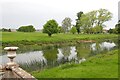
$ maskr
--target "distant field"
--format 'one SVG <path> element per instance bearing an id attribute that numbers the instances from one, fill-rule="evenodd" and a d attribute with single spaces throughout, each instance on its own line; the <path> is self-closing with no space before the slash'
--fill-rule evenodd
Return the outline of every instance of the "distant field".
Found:
<path id="1" fill-rule="evenodd" d="M 81 39 L 86 40 L 94 39 L 92 40 L 96 39 L 111 38 L 117 37 L 119 35 L 113 34 L 53 34 L 52 37 L 50 37 L 46 34 L 41 33 L 37 32 L 28 33 L 20 32 L 3 32 L 2 35 L 2 42 L 6 42 L 19 41 L 25 40 L 29 41 L 33 41 L 46 42 L 59 42 L 63 41 L 76 40 L 80 40 L 78 39 L 83 40 Z"/>

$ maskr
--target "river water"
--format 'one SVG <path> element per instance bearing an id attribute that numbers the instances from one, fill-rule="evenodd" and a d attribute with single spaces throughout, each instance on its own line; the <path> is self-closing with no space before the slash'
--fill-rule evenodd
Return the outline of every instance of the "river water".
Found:
<path id="1" fill-rule="evenodd" d="M 28 71 L 31 71 L 40 70 L 44 68 L 49 68 L 57 66 L 61 64 L 68 63 L 68 62 L 70 63 L 74 62 L 75 63 L 80 63 L 83 59 L 84 61 L 88 58 L 95 55 L 102 53 L 104 53 L 116 48 L 117 47 L 117 43 L 116 43 L 112 41 L 108 42 L 109 41 L 103 41 L 105 42 L 101 42 L 97 43 L 99 42 L 89 43 L 79 43 L 75 45 L 70 46 L 66 45 L 67 46 L 53 47 L 53 46 L 46 49 L 47 48 L 43 49 L 42 49 L 38 51 L 34 51 L 23 53 L 17 54 L 16 58 L 13 60 L 16 62 L 24 69 Z M 6 54 L 0 56 L 0 64 L 4 64 L 10 61 L 8 60 L 10 59 L 8 59 Z"/>

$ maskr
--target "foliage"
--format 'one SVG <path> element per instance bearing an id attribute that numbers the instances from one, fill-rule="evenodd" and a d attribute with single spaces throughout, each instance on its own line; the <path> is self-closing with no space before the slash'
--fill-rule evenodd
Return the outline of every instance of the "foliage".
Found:
<path id="1" fill-rule="evenodd" d="M 77 13 L 76 25 L 75 26 L 77 30 L 78 35 L 80 32 L 81 23 L 80 20 L 83 13 L 82 11 L 81 11 Z"/>
<path id="2" fill-rule="evenodd" d="M 82 15 L 80 20 L 81 24 L 81 28 L 82 32 L 87 33 L 91 33 L 91 30 L 94 31 L 92 33 L 97 33 L 95 32 L 99 33 L 102 33 L 103 31 L 103 27 L 105 27 L 104 23 L 107 21 L 111 20 L 112 16 L 112 13 L 105 9 L 98 9 L 100 10 L 95 10 Z"/>
<path id="3" fill-rule="evenodd" d="M 2 28 L 2 30 L 0 31 L 5 32 L 11 32 L 11 29 Z"/>
<path id="4" fill-rule="evenodd" d="M 35 30 L 34 26 L 30 25 L 26 26 L 22 26 L 16 31 L 23 32 L 35 32 Z"/>
<path id="5" fill-rule="evenodd" d="M 117 22 L 119 23 L 115 25 L 115 28 L 111 29 L 111 27 L 108 31 L 110 34 L 112 33 L 119 34 L 120 34 L 120 22 Z"/>
<path id="6" fill-rule="evenodd" d="M 73 35 L 74 34 L 77 32 L 76 27 L 73 26 L 70 31 Z"/>
<path id="7" fill-rule="evenodd" d="M 114 33 L 114 29 L 109 28 L 111 29 L 108 30 L 108 33 L 111 33 L 109 34 Z"/>
<path id="8" fill-rule="evenodd" d="M 117 22 L 119 23 L 115 25 L 115 32 L 116 34 L 120 34 L 120 22 Z"/>
<path id="9" fill-rule="evenodd" d="M 59 25 L 58 29 L 58 33 L 63 33 L 64 31 L 61 25 L 60 27 Z"/>
<path id="10" fill-rule="evenodd" d="M 111 20 L 112 16 L 112 13 L 105 9 L 99 9 L 97 12 L 97 18 L 96 22 L 98 26 L 102 26 L 104 22 Z"/>
<path id="11" fill-rule="evenodd" d="M 47 22 L 43 27 L 43 33 L 47 33 L 49 37 L 50 35 L 51 37 L 51 35 L 58 32 L 58 23 L 54 20 L 51 20 L 47 21 Z"/>
<path id="12" fill-rule="evenodd" d="M 94 29 L 93 33 L 101 33 L 102 27 L 98 26 L 95 26 Z"/>
<path id="13" fill-rule="evenodd" d="M 64 31 L 64 33 L 65 33 L 69 31 L 71 27 L 71 22 L 72 22 L 71 18 L 67 17 L 62 21 L 62 27 Z"/>

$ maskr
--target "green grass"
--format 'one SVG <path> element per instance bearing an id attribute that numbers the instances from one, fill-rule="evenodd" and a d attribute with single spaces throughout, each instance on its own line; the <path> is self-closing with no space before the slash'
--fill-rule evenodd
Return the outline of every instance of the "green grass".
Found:
<path id="1" fill-rule="evenodd" d="M 91 39 L 95 39 L 110 38 L 117 37 L 117 35 L 115 34 L 78 34 L 80 35 L 76 34 L 53 34 L 52 37 L 50 37 L 46 34 L 41 33 L 37 32 L 28 33 L 20 32 L 2 32 L 2 42 L 6 42 L 19 41 L 25 40 L 29 41 L 33 41 L 46 42 L 60 42 L 64 41 L 77 40 L 81 39 L 81 40 L 85 39 L 85 40 L 89 39 L 87 40 Z"/>
<path id="2" fill-rule="evenodd" d="M 41 49 L 42 47 L 51 46 L 67 45 L 76 44 L 76 41 L 85 40 L 95 40 L 97 41 L 105 39 L 117 38 L 119 36 L 116 34 L 53 34 L 52 37 L 50 37 L 46 34 L 38 32 L 2 32 L 2 39 L 0 39 L 2 42 L 2 47 L 0 47 L 1 48 L 0 52 L 4 53 L 4 52 L 3 48 L 7 46 L 17 46 L 19 47 L 19 51 L 25 52 L 28 51 L 32 51 Z"/>
<path id="3" fill-rule="evenodd" d="M 105 54 L 100 54 L 92 57 L 88 59 L 87 60 L 86 62 L 79 64 L 67 64 L 61 65 L 57 67 L 50 69 L 46 69 L 42 71 L 38 71 L 32 72 L 32 75 L 36 77 L 37 78 L 118 78 L 118 50 L 115 50 L 111 51 Z"/>

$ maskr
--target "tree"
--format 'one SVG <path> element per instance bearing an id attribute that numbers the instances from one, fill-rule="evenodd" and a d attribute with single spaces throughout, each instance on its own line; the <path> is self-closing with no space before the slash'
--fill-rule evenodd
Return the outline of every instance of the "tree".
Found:
<path id="1" fill-rule="evenodd" d="M 43 33 L 47 33 L 49 37 L 50 36 L 51 38 L 51 35 L 58 32 L 58 23 L 54 20 L 51 20 L 47 21 L 47 22 L 43 27 Z"/>
<path id="2" fill-rule="evenodd" d="M 80 32 L 80 28 L 81 24 L 80 19 L 83 13 L 82 11 L 81 11 L 77 13 L 76 25 L 75 26 L 77 30 L 78 35 Z"/>
<path id="3" fill-rule="evenodd" d="M 120 21 L 118 21 L 118 22 L 115 26 L 115 28 L 111 29 L 111 28 L 107 31 L 111 34 L 112 33 L 119 34 L 120 32 Z"/>
<path id="4" fill-rule="evenodd" d="M 11 29 L 8 29 L 8 32 L 11 32 Z"/>
<path id="5" fill-rule="evenodd" d="M 11 29 L 2 28 L 1 31 L 4 32 L 11 32 Z"/>
<path id="6" fill-rule="evenodd" d="M 25 32 L 35 32 L 35 30 L 34 26 L 30 25 L 26 26 L 22 26 L 16 31 Z"/>
<path id="7" fill-rule="evenodd" d="M 113 32 L 114 34 L 114 30 L 110 28 L 108 31 L 108 33 L 112 34 Z"/>
<path id="8" fill-rule="evenodd" d="M 63 33 L 64 31 L 61 25 L 60 27 L 59 25 L 58 29 L 58 33 Z"/>
<path id="9" fill-rule="evenodd" d="M 105 9 L 100 9 L 96 12 L 98 12 L 97 15 L 97 21 L 96 22 L 98 26 L 102 26 L 103 23 L 107 21 L 111 20 L 112 16 L 112 13 Z"/>
<path id="10" fill-rule="evenodd" d="M 101 33 L 103 30 L 104 25 L 105 27 L 104 22 L 111 20 L 112 16 L 112 13 L 105 9 L 98 9 L 100 10 L 95 10 L 82 15 L 80 19 L 81 27 L 83 30 L 83 32 L 87 33 L 91 33 L 91 29 L 94 27 L 96 27 L 96 29 L 100 29 L 96 31 L 99 33 Z"/>
<path id="11" fill-rule="evenodd" d="M 100 26 L 95 26 L 94 28 L 95 32 L 93 33 L 101 33 L 101 29 L 102 30 Z"/>
<path id="12" fill-rule="evenodd" d="M 71 27 L 71 22 L 72 22 L 71 18 L 67 17 L 62 21 L 62 27 L 64 31 L 64 33 L 65 33 L 69 31 Z"/>
<path id="13" fill-rule="evenodd" d="M 71 33 L 75 34 L 77 32 L 76 27 L 73 26 L 70 31 Z"/>
<path id="14" fill-rule="evenodd" d="M 119 23 L 115 25 L 115 32 L 113 33 L 120 34 L 120 22 L 117 22 Z"/>
<path id="15" fill-rule="evenodd" d="M 81 23 L 81 31 L 85 33 L 89 33 L 91 26 L 91 24 L 90 19 L 88 14 L 83 14 L 81 17 L 80 21 Z"/>
<path id="16" fill-rule="evenodd" d="M 101 33 L 103 30 L 104 25 L 103 27 L 104 24 L 103 23 L 107 21 L 111 20 L 112 16 L 112 13 L 105 9 L 99 9 L 97 12 L 97 16 L 96 25 L 101 27 Z"/>

